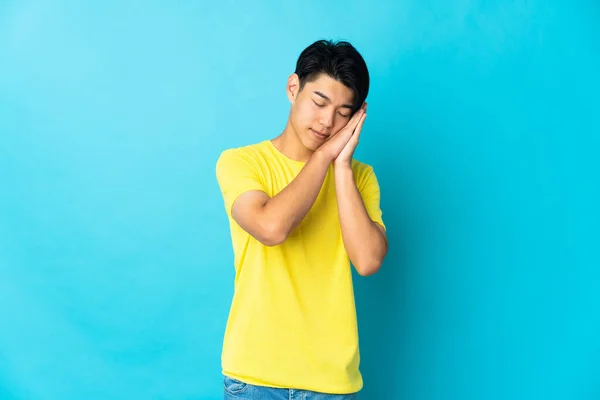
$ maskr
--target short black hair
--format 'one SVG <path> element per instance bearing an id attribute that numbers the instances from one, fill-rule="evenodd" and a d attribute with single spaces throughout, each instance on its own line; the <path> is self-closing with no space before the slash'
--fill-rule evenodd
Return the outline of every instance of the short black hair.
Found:
<path id="1" fill-rule="evenodd" d="M 340 82 L 349 88 L 354 92 L 354 99 L 352 113 L 355 113 L 361 107 L 368 95 L 370 79 L 366 63 L 358 51 L 347 41 L 318 40 L 302 51 L 297 61 L 295 73 L 299 76 L 301 91 L 306 83 L 316 80 L 320 74 L 325 74 Z"/>

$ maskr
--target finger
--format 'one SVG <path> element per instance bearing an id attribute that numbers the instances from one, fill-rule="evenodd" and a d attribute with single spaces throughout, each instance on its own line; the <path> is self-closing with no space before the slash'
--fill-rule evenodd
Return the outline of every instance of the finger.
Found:
<path id="1" fill-rule="evenodd" d="M 365 112 L 367 111 L 368 103 L 366 102 L 364 102 L 361 106 L 357 112 L 360 111 Z"/>
<path id="2" fill-rule="evenodd" d="M 350 129 L 354 130 L 362 114 L 362 108 L 361 108 L 353 115 L 346 125 L 346 126 L 352 128 Z"/>
<path id="3" fill-rule="evenodd" d="M 360 135 L 366 116 L 364 112 L 360 119 L 356 129 L 350 138 L 346 142 L 342 151 L 345 152 L 353 153 L 356 148 L 358 145 Z"/>
<path id="4" fill-rule="evenodd" d="M 368 114 L 364 113 L 359 121 L 358 125 L 357 126 L 351 139 L 352 140 L 356 142 L 358 142 L 362 129 L 365 120 L 367 115 Z"/>
<path id="5" fill-rule="evenodd" d="M 352 128 L 353 132 L 358 126 L 365 113 L 364 109 L 361 109 L 355 114 L 357 117 L 355 121 L 353 123 Z"/>
<path id="6" fill-rule="evenodd" d="M 338 140 L 344 143 L 344 144 L 348 142 L 351 138 L 355 131 L 360 121 L 364 114 L 364 109 L 363 111 L 364 103 L 359 110 L 353 115 L 344 128 L 331 138 L 330 141 L 334 140 Z"/>
<path id="7" fill-rule="evenodd" d="M 352 123 L 356 123 L 360 118 L 362 114 L 362 113 L 366 112 L 367 103 L 365 101 L 360 107 L 353 115 L 349 121 L 348 124 Z"/>
<path id="8" fill-rule="evenodd" d="M 352 117 L 346 125 L 336 136 L 342 136 L 346 137 L 346 141 L 350 139 L 359 123 L 361 118 L 364 113 L 362 110 L 358 110 Z"/>

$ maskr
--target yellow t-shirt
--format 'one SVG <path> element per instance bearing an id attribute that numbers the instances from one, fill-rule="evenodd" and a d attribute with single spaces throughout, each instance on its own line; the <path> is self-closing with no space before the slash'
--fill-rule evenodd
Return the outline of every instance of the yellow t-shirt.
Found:
<path id="1" fill-rule="evenodd" d="M 245 192 L 252 190 L 265 191 L 271 198 L 282 190 L 298 175 L 305 163 L 289 159 L 275 147 L 269 139 L 258 144 L 227 150 L 222 153 L 216 165 L 217 179 L 222 192 L 229 221 L 234 254 L 235 273 L 234 294 L 225 333 L 222 357 L 222 373 L 249 384 L 273 387 L 302 389 L 335 394 L 359 392 L 363 384 L 359 368 L 358 332 L 350 262 L 342 240 L 336 197 L 333 166 L 329 168 L 321 190 L 312 208 L 300 224 L 281 245 L 269 247 L 264 245 L 243 230 L 231 216 L 231 209 L 236 199 Z M 383 226 L 379 187 L 371 166 L 352 160 L 355 181 L 371 219 Z"/>

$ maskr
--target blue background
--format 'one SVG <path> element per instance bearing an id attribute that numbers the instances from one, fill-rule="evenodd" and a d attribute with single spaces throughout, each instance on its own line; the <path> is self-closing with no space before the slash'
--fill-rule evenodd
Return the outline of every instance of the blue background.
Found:
<path id="1" fill-rule="evenodd" d="M 284 88 L 301 50 L 319 38 L 349 39 L 365 57 L 371 72 L 370 108 L 356 157 L 374 166 L 382 189 L 382 203 L 391 249 L 381 272 L 370 278 L 355 277 L 365 387 L 361 399 L 461 400 L 600 399 L 600 161 L 600 4 L 596 1 L 321 1 L 121 2 L 0 1 L 0 397 L 4 399 L 221 399 L 220 348 L 233 288 L 233 261 L 226 217 L 213 170 L 220 151 L 277 136 L 285 126 L 289 105 Z"/>

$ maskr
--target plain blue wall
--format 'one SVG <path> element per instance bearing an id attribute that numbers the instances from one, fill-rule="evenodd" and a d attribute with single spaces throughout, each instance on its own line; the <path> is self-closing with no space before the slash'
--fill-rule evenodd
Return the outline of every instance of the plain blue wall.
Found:
<path id="1" fill-rule="evenodd" d="M 350 39 L 368 61 L 372 78 L 369 115 L 356 157 L 374 166 L 382 189 L 382 206 L 392 249 L 380 274 L 355 280 L 365 383 L 362 399 L 449 400 L 600 399 L 600 164 L 597 159 L 600 148 L 600 5 L 595 1 L 326 1 L 120 2 L 6 1 L 0 2 L 0 399 L 221 399 L 220 350 L 233 287 L 233 269 L 228 227 L 213 168 L 222 149 L 272 138 L 282 130 L 290 107 L 283 88 L 301 50 L 318 38 Z"/>

